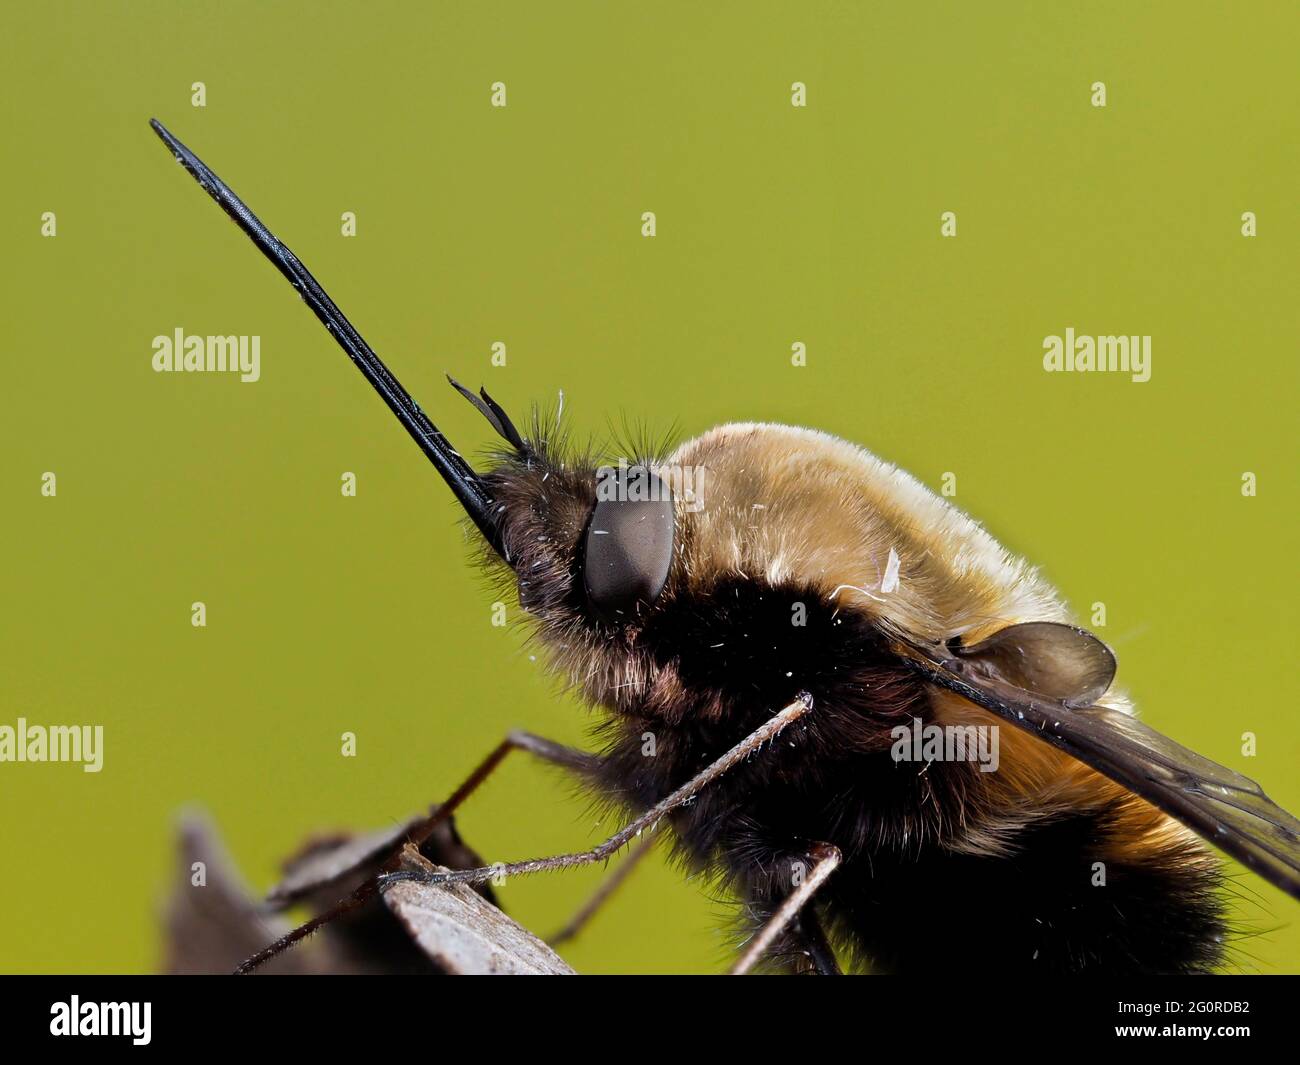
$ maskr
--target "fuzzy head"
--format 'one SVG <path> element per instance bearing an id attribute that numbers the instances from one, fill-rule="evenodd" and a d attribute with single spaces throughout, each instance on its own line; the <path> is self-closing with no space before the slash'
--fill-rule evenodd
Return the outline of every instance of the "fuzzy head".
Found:
<path id="1" fill-rule="evenodd" d="M 885 745 L 889 727 L 916 708 L 916 686 L 888 656 L 878 621 L 884 616 L 868 590 L 887 583 L 890 551 L 879 513 L 853 495 L 862 491 L 861 451 L 825 435 L 778 425 L 728 425 L 697 437 L 665 455 L 645 451 L 605 462 L 548 438 L 536 419 L 528 440 L 501 426 L 502 435 L 520 442 L 500 454 L 481 482 L 494 503 L 500 547 L 487 558 L 497 574 L 513 583 L 555 667 L 593 702 L 639 719 L 760 720 L 802 690 L 810 689 L 826 713 L 868 702 L 879 712 L 871 746 Z M 906 614 L 907 595 L 893 604 Z"/>

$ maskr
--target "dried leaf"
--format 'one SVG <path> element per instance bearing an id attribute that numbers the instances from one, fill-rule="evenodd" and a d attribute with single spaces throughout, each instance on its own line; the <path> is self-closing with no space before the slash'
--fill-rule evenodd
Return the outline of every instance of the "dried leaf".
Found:
<path id="1" fill-rule="evenodd" d="M 572 973 L 571 969 L 545 944 L 500 911 L 489 887 L 439 886 L 407 882 L 388 888 L 382 901 L 376 898 L 324 927 L 316 935 L 266 964 L 258 971 L 286 973 Z M 196 812 L 183 817 L 180 833 L 181 875 L 167 911 L 168 949 L 165 971 L 172 973 L 225 973 L 289 930 L 287 922 L 269 911 L 300 903 L 319 914 L 373 875 L 420 818 L 391 829 L 359 835 L 337 833 L 312 840 L 286 863 L 284 879 L 272 892 L 267 904 L 255 903 L 233 869 L 208 821 Z M 440 826 L 417 852 L 409 843 L 402 856 L 405 867 L 464 869 L 484 864 L 449 822 Z M 204 862 L 206 884 L 193 884 L 193 863 Z"/>
<path id="2" fill-rule="evenodd" d="M 552 949 L 464 884 L 432 885 L 409 881 L 393 885 L 385 891 L 384 901 L 435 964 L 446 971 L 470 975 L 571 975 L 575 972 Z M 446 871 L 409 852 L 403 856 L 403 867 Z"/>
<path id="3" fill-rule="evenodd" d="M 165 920 L 167 932 L 167 954 L 162 970 L 172 974 L 204 974 L 230 972 L 238 963 L 289 929 L 280 919 L 261 914 L 230 863 L 208 820 L 195 811 L 182 816 L 179 832 L 179 877 L 168 904 Z M 267 965 L 267 972 L 298 973 L 313 971 L 307 954 L 287 954 Z M 196 863 L 202 863 L 203 884 L 194 884 Z"/>

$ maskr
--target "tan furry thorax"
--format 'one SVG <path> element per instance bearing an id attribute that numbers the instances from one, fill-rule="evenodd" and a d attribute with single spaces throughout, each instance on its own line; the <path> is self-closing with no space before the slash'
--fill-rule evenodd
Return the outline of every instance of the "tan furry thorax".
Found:
<path id="1" fill-rule="evenodd" d="M 778 585 L 791 582 L 813 588 L 826 604 L 863 614 L 888 628 L 928 641 L 977 641 L 1011 624 L 1030 621 L 1074 622 L 1056 592 L 1030 565 L 1006 551 L 980 525 L 907 473 L 851 443 L 818 431 L 769 423 L 732 423 L 690 439 L 651 465 L 670 480 L 674 469 L 703 471 L 699 499 L 676 505 L 677 531 L 673 563 L 661 599 L 706 592 L 721 577 L 735 577 Z M 519 470 L 488 482 L 510 516 L 505 536 L 523 604 L 555 669 L 595 705 L 642 720 L 680 706 L 680 678 L 638 651 L 636 624 L 614 633 L 593 627 L 578 609 L 573 560 L 594 495 L 594 471 L 585 464 L 551 464 L 543 457 L 544 477 Z M 944 847 L 970 853 L 1005 853 L 1023 827 L 1067 811 L 1113 805 L 1121 812 L 1112 847 L 1116 856 L 1158 850 L 1184 854 L 1184 860 L 1213 860 L 1191 831 L 1097 772 L 1016 727 L 1000 727 L 1001 769 L 982 775 L 968 765 L 946 764 L 942 771 L 968 774 L 962 824 L 926 826 Z M 933 689 L 928 698 L 937 724 L 1000 725 L 995 715 L 949 692 Z M 1129 699 L 1113 689 L 1100 702 L 1131 713 Z"/>

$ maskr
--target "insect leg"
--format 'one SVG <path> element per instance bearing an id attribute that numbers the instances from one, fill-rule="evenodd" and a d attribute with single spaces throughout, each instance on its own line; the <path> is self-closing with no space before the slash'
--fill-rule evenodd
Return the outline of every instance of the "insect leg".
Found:
<path id="1" fill-rule="evenodd" d="M 555 742 L 525 731 L 514 730 L 507 735 L 465 780 L 425 821 L 415 827 L 409 835 L 409 841 L 418 847 L 424 843 L 437 826 L 444 822 L 499 766 L 512 750 L 528 752 L 546 762 L 572 771 L 581 772 L 593 769 L 599 761 L 598 757 L 587 752 Z"/>
<path id="2" fill-rule="evenodd" d="M 796 944 L 806 953 L 813 970 L 817 975 L 842 975 L 836 958 L 815 911 L 812 907 L 805 907 L 798 916 L 796 927 L 792 929 L 792 935 Z"/>
<path id="3" fill-rule="evenodd" d="M 433 873 L 405 870 L 383 874 L 378 879 L 381 888 L 403 881 L 415 881 L 432 884 L 451 883 L 475 884 L 511 876 L 573 867 L 602 861 L 621 849 L 647 829 L 652 828 L 667 814 L 690 801 L 698 792 L 777 736 L 789 725 L 812 709 L 812 696 L 805 692 L 705 769 L 606 840 L 590 850 L 475 869 Z"/>
<path id="4" fill-rule="evenodd" d="M 753 966 L 787 926 L 797 919 L 801 910 L 839 865 L 841 861 L 841 853 L 837 847 L 825 843 L 815 845 L 809 852 L 809 856 L 814 862 L 813 868 L 802 882 L 785 900 L 775 913 L 751 940 L 746 950 L 731 969 L 731 975 L 742 975 Z"/>
<path id="5" fill-rule="evenodd" d="M 575 771 L 591 769 L 599 758 L 587 752 L 561 744 L 527 732 L 516 730 L 508 734 L 455 790 L 450 798 L 436 808 L 429 817 L 412 828 L 406 839 L 396 845 L 382 868 L 387 873 L 396 869 L 403 847 L 409 842 L 418 848 L 498 767 L 512 750 L 526 751 L 552 764 Z M 235 970 L 235 974 L 247 974 L 329 923 L 363 905 L 377 894 L 383 874 L 362 883 L 348 896 L 329 909 L 289 932 L 246 960 Z"/>
<path id="6" fill-rule="evenodd" d="M 592 895 L 561 929 L 547 940 L 549 945 L 555 946 L 572 940 L 628 877 L 654 844 L 656 837 L 647 835 L 632 850 L 613 872 L 603 881 Z"/>

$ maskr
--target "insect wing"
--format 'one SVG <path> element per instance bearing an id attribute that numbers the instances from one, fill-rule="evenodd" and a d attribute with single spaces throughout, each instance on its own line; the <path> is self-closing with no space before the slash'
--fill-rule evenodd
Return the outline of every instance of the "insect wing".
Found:
<path id="1" fill-rule="evenodd" d="M 960 660 L 920 660 L 908 655 L 909 668 L 1073 756 L 1164 811 L 1281 889 L 1300 899 L 1300 821 L 1273 802 L 1256 782 L 1187 748 L 1123 712 L 1103 706 L 1076 707 L 1019 689 L 996 677 L 978 675 Z"/>

